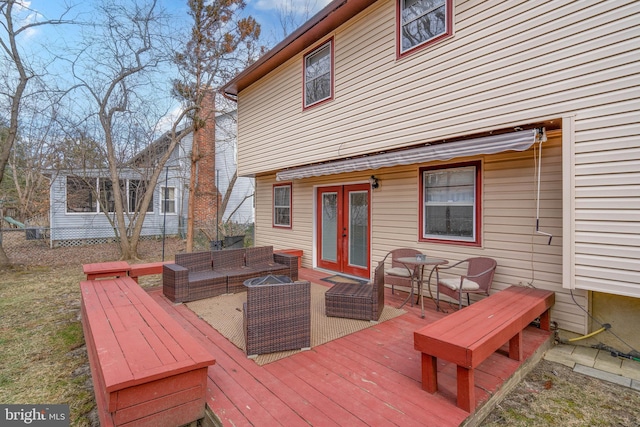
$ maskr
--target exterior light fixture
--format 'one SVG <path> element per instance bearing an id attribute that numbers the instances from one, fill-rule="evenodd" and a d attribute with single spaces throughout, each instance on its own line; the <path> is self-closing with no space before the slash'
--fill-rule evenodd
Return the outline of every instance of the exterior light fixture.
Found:
<path id="1" fill-rule="evenodd" d="M 380 184 L 379 183 L 379 179 L 372 175 L 370 178 L 371 187 L 372 189 L 376 189 L 379 188 Z"/>

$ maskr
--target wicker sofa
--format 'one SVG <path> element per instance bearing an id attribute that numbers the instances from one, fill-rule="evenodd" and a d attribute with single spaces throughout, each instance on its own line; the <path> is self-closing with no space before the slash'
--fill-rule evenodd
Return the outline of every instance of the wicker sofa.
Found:
<path id="1" fill-rule="evenodd" d="M 243 284 L 245 280 L 270 274 L 288 276 L 295 282 L 298 278 L 298 257 L 290 254 L 273 253 L 273 246 L 271 246 L 176 254 L 174 263 L 163 265 L 163 293 L 167 298 L 176 303 L 196 300 L 224 294 L 245 291 Z"/>

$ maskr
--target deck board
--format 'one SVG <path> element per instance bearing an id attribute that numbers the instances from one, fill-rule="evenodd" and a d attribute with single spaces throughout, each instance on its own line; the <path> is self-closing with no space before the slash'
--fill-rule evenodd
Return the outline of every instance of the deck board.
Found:
<path id="1" fill-rule="evenodd" d="M 163 296 L 161 288 L 152 288 L 148 293 L 216 359 L 216 364 L 208 368 L 207 404 L 226 426 L 268 425 L 307 426 L 421 425 L 458 426 L 470 415 L 456 406 L 456 365 L 438 359 L 439 391 L 433 395 L 421 389 L 421 354 L 414 349 L 413 331 L 447 315 L 436 310 L 432 300 L 425 299 L 425 319 L 420 318 L 420 306 L 405 305 L 406 314 L 344 337 L 264 366 L 258 366 L 239 349 L 182 304 L 175 305 Z M 509 359 L 502 350 L 491 356 L 479 366 L 476 375 L 476 396 L 478 408 L 524 363 Z M 525 361 L 548 337 L 549 333 L 530 327 L 525 330 L 524 347 Z M 300 278 L 324 285 L 319 279 L 329 274 L 302 268 Z M 387 305 L 399 306 L 407 294 L 398 291 L 393 296 L 388 288 L 385 295 Z"/>

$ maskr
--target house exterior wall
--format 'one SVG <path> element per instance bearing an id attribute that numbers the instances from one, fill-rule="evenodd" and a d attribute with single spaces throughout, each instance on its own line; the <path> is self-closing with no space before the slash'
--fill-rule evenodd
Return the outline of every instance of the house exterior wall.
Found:
<path id="1" fill-rule="evenodd" d="M 244 90 L 238 95 L 239 143 L 238 159 L 240 174 L 257 176 L 296 166 L 542 122 L 563 122 L 562 167 L 566 172 L 558 180 L 563 196 L 564 228 L 559 215 L 555 227 L 562 227 L 565 249 L 560 268 L 565 273 L 552 277 L 566 289 L 575 288 L 579 298 L 587 298 L 586 290 L 640 297 L 639 172 L 640 149 L 638 115 L 640 96 L 638 82 L 640 66 L 639 43 L 640 2 L 628 1 L 603 2 L 545 1 L 494 2 L 454 1 L 454 35 L 402 59 L 396 59 L 395 40 L 396 1 L 381 0 L 321 39 L 308 50 L 333 36 L 334 44 L 334 100 L 303 111 L 302 100 L 302 52 Z M 312 225 L 295 201 L 310 190 L 301 183 L 294 183 L 294 229 Z M 257 223 L 270 219 L 271 208 L 261 203 L 270 184 L 258 182 Z M 388 215 L 376 216 L 374 210 L 374 249 L 381 222 L 406 223 Z M 509 227 L 510 216 L 495 217 L 506 224 L 492 224 L 493 217 L 486 217 L 488 229 Z M 415 200 L 417 193 L 400 190 L 394 195 Z M 261 227 L 257 241 L 273 237 Z M 417 207 L 403 216 L 415 223 Z M 585 325 L 584 315 L 579 315 L 574 325 Z M 392 234 L 407 232 L 404 224 Z M 543 269 L 539 280 L 550 280 Z M 393 243 L 412 242 L 395 238 Z M 340 182 L 352 177 L 339 176 Z M 369 173 L 357 175 L 363 180 Z"/>
<path id="2" fill-rule="evenodd" d="M 515 284 L 556 291 L 556 302 L 551 315 L 561 328 L 578 332 L 586 330 L 587 321 L 581 308 L 574 303 L 569 290 L 562 288 L 562 154 L 561 131 L 549 133 L 547 142 L 543 143 L 540 206 L 541 229 L 554 235 L 549 246 L 547 237 L 535 234 L 536 216 L 536 179 L 533 147 L 525 152 L 508 152 L 487 156 L 461 158 L 448 162 L 439 162 L 432 165 L 482 160 L 482 245 L 476 247 L 418 241 L 418 222 L 419 167 L 425 165 L 414 165 L 379 169 L 374 172 L 381 186 L 372 191 L 371 208 L 371 258 L 374 265 L 393 248 L 409 246 L 430 255 L 447 259 L 450 263 L 474 256 L 487 256 L 499 260 L 492 288 L 499 290 Z M 317 187 L 336 184 L 368 182 L 371 171 L 296 180 L 292 182 L 292 228 L 288 230 L 271 227 L 272 186 L 276 183 L 274 174 L 257 179 L 257 212 L 256 227 L 257 245 L 273 245 L 277 248 L 294 248 L 303 250 L 303 267 L 314 268 L 315 238 L 315 191 Z M 576 299 L 583 308 L 587 306 L 587 292 L 573 291 Z"/>
<path id="3" fill-rule="evenodd" d="M 237 130 L 237 115 L 235 111 L 222 114 L 216 117 L 216 168 L 218 171 L 217 184 L 221 193 L 225 195 L 229 187 L 230 182 L 236 170 L 237 160 L 237 140 L 236 136 Z M 227 208 L 222 217 L 225 221 L 230 220 L 239 224 L 250 224 L 254 222 L 254 202 L 253 198 L 254 188 L 254 179 L 246 177 L 238 177 L 234 185 L 228 204 Z"/>
<path id="4" fill-rule="evenodd" d="M 67 174 L 58 174 L 52 181 L 50 192 L 50 239 L 53 246 L 60 245 L 77 244 L 84 240 L 90 240 L 109 239 L 114 237 L 114 231 L 104 213 L 100 212 L 72 213 L 67 212 L 66 193 Z M 143 225 L 141 236 L 161 236 L 164 228 L 167 235 L 178 235 L 180 231 L 180 202 L 184 191 L 182 187 L 182 180 L 176 176 L 174 170 L 169 171 L 168 187 L 176 187 L 177 196 L 176 207 L 179 212 L 163 215 L 160 210 L 161 196 L 160 189 L 165 186 L 164 174 L 154 191 L 153 212 L 147 212 Z"/>

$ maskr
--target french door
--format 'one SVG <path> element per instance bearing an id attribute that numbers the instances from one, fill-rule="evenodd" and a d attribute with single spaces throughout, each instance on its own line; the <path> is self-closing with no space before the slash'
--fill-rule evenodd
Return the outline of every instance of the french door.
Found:
<path id="1" fill-rule="evenodd" d="M 317 194 L 317 238 L 318 267 L 365 278 L 369 278 L 370 228 L 370 184 L 356 184 L 351 185 L 323 187 L 319 188 Z"/>

